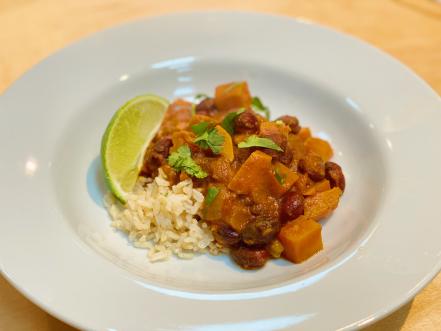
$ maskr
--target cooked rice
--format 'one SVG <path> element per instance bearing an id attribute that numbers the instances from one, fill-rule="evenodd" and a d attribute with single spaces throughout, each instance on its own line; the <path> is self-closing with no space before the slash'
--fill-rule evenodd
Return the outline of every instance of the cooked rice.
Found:
<path id="1" fill-rule="evenodd" d="M 127 233 L 128 237 L 135 247 L 148 249 L 148 257 L 150 261 L 166 260 L 173 254 L 181 258 L 188 259 L 193 257 L 195 253 L 201 253 L 208 252 L 215 255 L 222 253 L 222 247 L 215 242 L 212 234 L 207 224 L 196 219 L 203 204 L 204 196 L 198 190 L 193 188 L 190 178 L 172 186 L 168 181 L 164 173 L 160 169 L 157 177 L 153 179 L 139 178 L 133 190 L 128 196 L 126 206 L 119 203 L 110 192 L 105 198 L 105 204 L 112 219 L 112 226 Z"/>

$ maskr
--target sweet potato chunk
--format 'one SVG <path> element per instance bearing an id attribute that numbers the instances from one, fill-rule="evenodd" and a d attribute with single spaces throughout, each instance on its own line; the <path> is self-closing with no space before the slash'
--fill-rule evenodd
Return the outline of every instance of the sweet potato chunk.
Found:
<path id="1" fill-rule="evenodd" d="M 157 135 L 161 137 L 163 136 L 172 134 L 177 131 L 184 130 L 189 124 L 192 118 L 192 105 L 190 102 L 180 99 L 179 99 L 170 104 L 164 116 L 161 126 Z"/>
<path id="2" fill-rule="evenodd" d="M 278 236 L 278 238 L 282 244 L 284 249 L 283 254 L 287 259 L 295 263 L 299 263 L 304 261 L 324 248 L 323 247 L 321 232 L 321 224 L 302 215 L 296 219 L 285 224 L 282 228 Z"/>
<path id="3" fill-rule="evenodd" d="M 178 131 L 177 131 L 172 134 L 172 142 L 173 144 L 170 150 L 170 152 L 174 152 L 181 146 L 185 144 L 189 145 L 190 146 L 192 145 L 195 138 L 195 136 L 193 132 L 182 130 Z"/>
<path id="4" fill-rule="evenodd" d="M 251 195 L 256 202 L 263 201 L 265 200 L 270 192 L 269 187 L 270 183 L 275 181 L 271 163 L 272 157 L 260 151 L 254 151 L 243 164 L 230 182 L 228 186 L 229 189 L 239 194 Z"/>
<path id="5" fill-rule="evenodd" d="M 250 212 L 249 208 L 240 203 L 236 200 L 235 202 L 228 207 L 229 209 L 225 216 L 224 221 L 232 227 L 236 231 L 241 234 L 246 224 L 251 221 L 253 217 Z"/>
<path id="6" fill-rule="evenodd" d="M 224 183 L 226 186 L 230 182 L 234 175 L 235 174 L 230 162 L 225 158 L 216 158 L 216 159 L 208 161 L 208 171 L 215 180 L 220 183 Z M 205 170 L 205 165 L 203 162 L 199 162 L 200 166 Z M 200 159 L 195 159 L 198 160 Z"/>
<path id="7" fill-rule="evenodd" d="M 262 122 L 260 125 L 260 130 L 259 135 L 263 137 L 266 137 L 271 139 L 276 143 L 280 144 L 280 136 L 287 138 L 288 136 L 289 131 L 289 127 L 285 125 L 278 125 L 277 123 L 273 122 Z"/>
<path id="8" fill-rule="evenodd" d="M 298 179 L 298 175 L 282 164 L 277 162 L 273 167 L 271 162 L 272 158 L 267 154 L 261 151 L 254 151 L 242 165 L 228 185 L 228 188 L 236 193 L 250 195 L 257 204 L 268 200 L 268 196 L 276 197 L 277 198 L 283 195 L 293 184 Z M 278 174 L 281 178 L 283 184 L 280 183 L 276 177 L 276 168 Z"/>
<path id="9" fill-rule="evenodd" d="M 224 128 L 219 125 L 218 124 L 215 128 L 220 135 L 224 137 L 224 141 L 223 146 L 221 153 L 221 155 L 225 157 L 230 162 L 234 160 L 234 155 L 232 139 L 230 135 Z"/>
<path id="10" fill-rule="evenodd" d="M 298 180 L 299 176 L 297 173 L 291 170 L 280 162 L 276 162 L 273 167 L 274 169 L 274 177 L 277 182 L 273 184 L 275 188 L 274 191 L 276 197 L 280 197 L 291 188 L 294 183 Z"/>
<path id="11" fill-rule="evenodd" d="M 235 108 L 245 108 L 250 107 L 252 98 L 249 91 L 247 83 L 245 82 L 234 82 L 217 86 L 215 92 L 215 96 L 214 101 L 216 106 L 220 111 L 224 111 L 229 110 Z"/>
<path id="12" fill-rule="evenodd" d="M 332 188 L 332 189 L 322 192 L 316 194 L 312 196 L 306 198 L 304 202 L 304 214 L 307 218 L 311 218 L 315 220 L 319 220 L 329 215 L 337 206 L 339 202 L 339 199 L 342 193 L 341 189 L 337 187 Z"/>
<path id="13" fill-rule="evenodd" d="M 330 183 L 327 179 L 323 179 L 322 181 L 316 183 L 307 189 L 304 193 L 304 195 L 311 196 L 317 193 L 326 191 L 331 189 Z"/>
<path id="14" fill-rule="evenodd" d="M 216 185 L 216 188 L 220 190 L 213 201 L 209 204 L 204 203 L 204 206 L 202 211 L 202 215 L 205 220 L 214 222 L 218 222 L 222 220 L 223 215 L 223 211 L 225 204 L 227 204 L 232 200 L 231 195 L 228 191 L 225 186 L 221 185 Z"/>
<path id="15" fill-rule="evenodd" d="M 311 137 L 312 135 L 311 130 L 307 127 L 302 127 L 299 132 L 298 134 L 299 138 L 302 138 L 300 139 L 305 140 Z"/>
<path id="16" fill-rule="evenodd" d="M 322 139 L 318 138 L 310 137 L 305 142 L 305 146 L 307 150 L 316 154 L 320 156 L 324 162 L 330 161 L 329 160 L 333 156 L 333 152 L 332 148 L 328 142 Z"/>
<path id="17" fill-rule="evenodd" d="M 295 186 L 298 192 L 303 193 L 301 194 L 306 195 L 306 193 L 314 184 L 314 183 L 305 172 L 305 174 L 301 174 L 300 172 L 298 180 L 295 182 Z"/>
<path id="18" fill-rule="evenodd" d="M 247 139 L 250 135 L 251 134 L 245 133 L 241 133 L 237 134 L 238 133 L 234 134 L 233 138 L 234 144 L 238 145 L 241 142 Z"/>

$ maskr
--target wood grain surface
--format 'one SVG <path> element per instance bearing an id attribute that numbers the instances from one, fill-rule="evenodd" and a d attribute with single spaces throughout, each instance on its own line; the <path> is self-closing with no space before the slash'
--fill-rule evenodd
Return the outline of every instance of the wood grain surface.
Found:
<path id="1" fill-rule="evenodd" d="M 202 0 L 91 0 L 87 1 L 61 0 L 0 0 L 0 94 L 19 77 L 34 65 L 55 51 L 90 34 L 114 25 L 145 17 L 173 12 L 209 9 L 228 9 L 264 12 L 287 15 L 313 21 L 353 35 L 370 43 L 390 54 L 409 67 L 430 84 L 441 95 L 441 5 L 439 1 L 427 0 L 267 0 L 222 1 Z M 412 301 L 384 319 L 370 326 L 365 330 L 441 330 L 441 273 Z M 34 330 L 38 331 L 75 329 L 54 318 L 36 306 L 14 289 L 4 278 L 0 276 L 0 330 Z"/>

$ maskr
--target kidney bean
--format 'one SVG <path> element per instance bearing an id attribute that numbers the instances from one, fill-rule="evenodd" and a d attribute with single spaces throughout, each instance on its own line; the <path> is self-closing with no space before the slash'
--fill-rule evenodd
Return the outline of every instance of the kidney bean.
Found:
<path id="1" fill-rule="evenodd" d="M 154 146 L 154 151 L 157 153 L 161 154 L 164 158 L 168 157 L 171 146 L 173 145 L 172 140 L 170 137 L 163 137 L 156 142 Z"/>
<path id="2" fill-rule="evenodd" d="M 213 227 L 213 235 L 217 242 L 227 246 L 232 246 L 238 243 L 241 239 L 240 234 L 238 233 L 228 225 L 226 224 L 218 224 Z"/>
<path id="3" fill-rule="evenodd" d="M 331 187 L 335 187 L 335 186 L 339 187 L 343 192 L 345 188 L 345 178 L 342 169 L 337 163 L 331 162 L 326 162 L 325 167 L 325 173 L 326 179 L 328 179 L 331 185 Z"/>
<path id="4" fill-rule="evenodd" d="M 196 104 L 195 111 L 196 113 L 201 115 L 212 116 L 217 113 L 217 109 L 215 105 L 214 100 L 213 98 L 204 98 L 197 106 Z"/>
<path id="5" fill-rule="evenodd" d="M 315 181 L 319 181 L 325 178 L 325 166 L 323 160 L 319 156 L 312 154 L 307 154 L 306 156 L 299 161 L 298 166 L 300 171 L 308 174 L 308 175 L 311 179 Z"/>
<path id="6" fill-rule="evenodd" d="M 287 115 L 285 115 L 280 117 L 276 120 L 281 120 L 285 124 L 290 127 L 291 131 L 293 134 L 297 134 L 300 131 L 301 127 L 300 127 L 298 119 L 296 117 Z"/>
<path id="7" fill-rule="evenodd" d="M 266 148 L 262 148 L 262 151 L 271 156 L 272 156 L 273 160 L 278 161 L 284 164 L 284 165 L 289 166 L 293 158 L 293 154 L 291 149 L 289 149 L 288 144 L 287 138 L 284 135 L 277 132 L 277 133 L 272 134 L 268 135 L 261 135 L 261 137 L 268 138 L 270 139 L 278 145 L 283 150 L 282 152 L 271 149 Z"/>
<path id="8" fill-rule="evenodd" d="M 237 248 L 233 248 L 230 253 L 234 261 L 241 267 L 245 269 L 257 269 L 263 267 L 269 258 L 269 254 L 266 249 L 260 248 L 253 248 L 241 246 Z"/>
<path id="9" fill-rule="evenodd" d="M 287 222 L 295 219 L 303 214 L 304 208 L 304 198 L 302 194 L 296 191 L 289 191 L 282 197 L 281 206 L 280 218 L 282 222 Z"/>
<path id="10" fill-rule="evenodd" d="M 256 133 L 259 129 L 259 122 L 256 116 L 250 111 L 246 111 L 241 114 L 235 119 L 234 127 L 236 133 Z"/>
<path id="11" fill-rule="evenodd" d="M 263 216 L 257 216 L 256 220 L 248 223 L 245 227 L 242 232 L 242 239 L 245 244 L 250 245 L 264 245 L 269 243 L 275 238 L 278 233 L 280 229 L 280 224 L 279 220 L 270 218 Z"/>

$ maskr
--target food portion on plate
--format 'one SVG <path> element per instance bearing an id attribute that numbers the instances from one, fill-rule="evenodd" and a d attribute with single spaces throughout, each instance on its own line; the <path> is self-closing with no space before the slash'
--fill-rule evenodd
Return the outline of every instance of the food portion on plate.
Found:
<path id="1" fill-rule="evenodd" d="M 285 258 L 294 263 L 303 262 L 323 249 L 320 220 L 329 216 L 336 207 L 345 188 L 345 178 L 340 166 L 332 161 L 333 151 L 328 141 L 312 136 L 309 128 L 301 127 L 296 116 L 286 115 L 271 121 L 269 110 L 258 97 L 252 97 L 246 82 L 235 82 L 216 86 L 214 97 L 198 95 L 198 104 L 179 99 L 169 105 L 165 99 L 151 95 L 141 96 L 130 101 L 115 114 L 103 137 L 101 153 L 106 179 L 111 192 L 105 199 L 112 221 L 112 226 L 127 233 L 134 246 L 149 249 L 148 256 L 151 261 L 167 259 L 173 254 L 182 258 L 190 258 L 196 253 L 229 254 L 238 265 L 246 269 L 262 268 L 270 258 Z"/>

